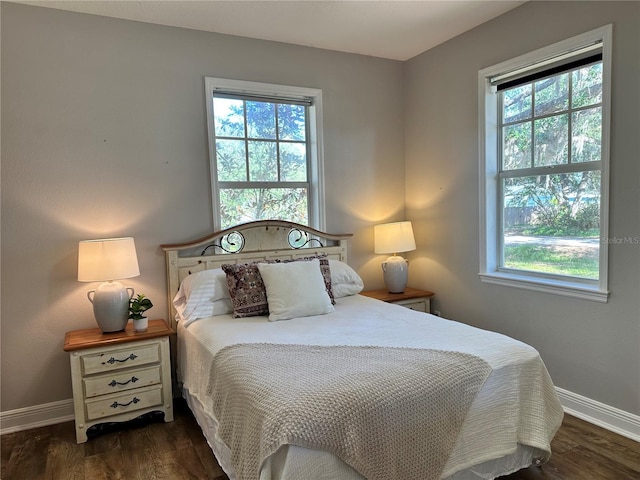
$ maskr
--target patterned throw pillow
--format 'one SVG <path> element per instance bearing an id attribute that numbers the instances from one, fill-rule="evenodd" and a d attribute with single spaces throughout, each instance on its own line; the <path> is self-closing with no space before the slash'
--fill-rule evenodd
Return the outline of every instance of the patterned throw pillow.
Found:
<path id="1" fill-rule="evenodd" d="M 230 295 L 234 310 L 233 314 L 234 318 L 240 318 L 264 315 L 268 315 L 269 311 L 266 290 L 265 286 L 257 266 L 257 262 L 245 264 L 225 264 L 220 267 L 225 273 Z M 332 305 L 336 305 L 332 287 L 329 260 L 323 256 L 310 256 L 288 260 L 272 260 L 262 263 L 285 263 L 318 259 L 320 263 L 320 268 L 327 293 L 331 300 Z"/>
<path id="2" fill-rule="evenodd" d="M 265 285 L 255 262 L 248 264 L 225 264 L 221 267 L 226 275 L 228 287 L 234 310 L 233 314 L 234 318 L 239 318 L 263 315 L 268 315 L 269 312 Z"/>
<path id="3" fill-rule="evenodd" d="M 330 298 L 333 305 L 335 305 L 335 300 L 333 291 L 332 286 L 330 264 L 328 258 L 319 258 L 320 264 L 320 268 L 323 278 L 326 290 Z"/>

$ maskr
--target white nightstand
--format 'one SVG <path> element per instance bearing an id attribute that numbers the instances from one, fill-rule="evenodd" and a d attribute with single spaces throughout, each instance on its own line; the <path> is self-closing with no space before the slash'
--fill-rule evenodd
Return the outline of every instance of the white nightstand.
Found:
<path id="1" fill-rule="evenodd" d="M 64 350 L 70 353 L 70 358 L 74 403 L 77 443 L 87 442 L 87 432 L 91 427 L 104 423 L 128 421 L 147 413 L 158 411 L 164 413 L 164 422 L 173 421 L 172 389 L 169 338 L 174 333 L 164 320 L 150 320 L 147 332 L 135 332 L 130 324 L 124 331 L 104 334 L 99 328 L 72 331 L 66 333 Z"/>
<path id="2" fill-rule="evenodd" d="M 385 289 L 364 291 L 360 293 L 361 295 L 391 303 L 397 304 L 413 310 L 430 313 L 430 298 L 435 295 L 433 292 L 406 287 L 404 293 L 390 293 Z"/>

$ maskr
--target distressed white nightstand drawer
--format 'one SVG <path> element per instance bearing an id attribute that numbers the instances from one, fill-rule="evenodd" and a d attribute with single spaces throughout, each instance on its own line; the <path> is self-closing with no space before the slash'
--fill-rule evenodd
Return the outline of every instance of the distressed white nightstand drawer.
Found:
<path id="1" fill-rule="evenodd" d="M 429 312 L 429 309 L 427 307 L 429 300 L 421 299 L 410 299 L 408 300 L 404 300 L 393 302 L 396 304 L 416 311 L 425 312 Z"/>
<path id="2" fill-rule="evenodd" d="M 160 365 L 147 368 L 130 370 L 93 377 L 83 379 L 85 393 L 85 397 L 89 398 L 101 395 L 119 392 L 152 385 L 159 384 L 161 381 Z"/>
<path id="3" fill-rule="evenodd" d="M 104 397 L 100 397 L 94 401 L 90 400 L 86 402 L 86 412 L 88 420 L 92 420 L 139 410 L 158 405 L 162 405 L 162 385 L 155 386 L 134 390 L 118 395 L 111 395 Z"/>
<path id="4" fill-rule="evenodd" d="M 434 294 L 433 292 L 406 287 L 403 293 L 391 293 L 384 289 L 364 291 L 359 294 L 367 297 L 402 306 L 420 312 L 430 313 L 431 309 L 431 298 Z"/>
<path id="5" fill-rule="evenodd" d="M 159 362 L 160 358 L 159 344 L 154 344 L 138 346 L 134 345 L 117 350 L 111 350 L 101 353 L 83 355 L 81 359 L 83 372 L 86 375 L 105 372 L 129 367 L 149 364 Z"/>

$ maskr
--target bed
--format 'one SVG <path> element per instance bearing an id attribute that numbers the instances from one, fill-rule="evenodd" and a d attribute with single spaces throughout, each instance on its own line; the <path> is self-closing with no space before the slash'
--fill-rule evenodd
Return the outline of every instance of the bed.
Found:
<path id="1" fill-rule="evenodd" d="M 548 461 L 551 441 L 562 421 L 563 411 L 543 362 L 535 349 L 509 337 L 359 295 L 363 287 L 361 278 L 347 263 L 347 242 L 351 234 L 332 235 L 290 222 L 268 220 L 243 224 L 188 243 L 162 246 L 166 254 L 169 307 L 177 339 L 173 351 L 177 383 L 222 468 L 231 479 L 290 480 L 350 480 L 427 479 L 468 480 L 491 479 Z"/>

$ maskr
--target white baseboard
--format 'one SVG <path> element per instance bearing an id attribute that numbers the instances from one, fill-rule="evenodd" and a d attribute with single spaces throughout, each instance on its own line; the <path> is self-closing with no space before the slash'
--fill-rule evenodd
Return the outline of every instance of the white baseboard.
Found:
<path id="1" fill-rule="evenodd" d="M 560 388 L 556 387 L 556 391 L 559 396 L 565 412 L 593 424 L 636 441 L 640 443 L 640 416 L 613 407 L 588 398 Z"/>
<path id="2" fill-rule="evenodd" d="M 566 413 L 636 441 L 640 442 L 640 416 L 610 406 L 566 390 L 556 387 L 557 392 Z M 0 435 L 74 420 L 73 400 L 69 399 L 56 402 L 4 412 L 0 412 Z"/>
<path id="3" fill-rule="evenodd" d="M 0 434 L 5 434 L 61 423 L 75 419 L 74 410 L 73 399 L 69 399 L 60 401 L 39 405 L 17 409 L 5 412 L 0 412 Z"/>

